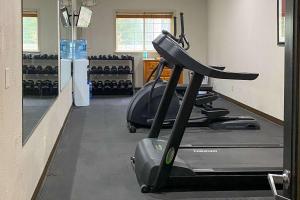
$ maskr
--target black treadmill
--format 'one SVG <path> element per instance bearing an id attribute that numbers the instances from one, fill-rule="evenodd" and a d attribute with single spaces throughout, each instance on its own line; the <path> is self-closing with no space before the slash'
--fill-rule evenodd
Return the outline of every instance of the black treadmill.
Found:
<path id="1" fill-rule="evenodd" d="M 174 66 L 171 78 L 164 93 L 150 131 L 149 137 L 139 142 L 136 148 L 134 157 L 131 158 L 135 171 L 137 179 L 141 187 L 141 192 L 157 192 L 165 188 L 171 187 L 182 188 L 191 188 L 199 190 L 265 190 L 269 189 L 268 179 L 267 178 L 268 174 L 281 174 L 283 166 L 283 150 L 282 145 L 201 145 L 196 147 L 191 145 L 180 146 L 189 119 L 195 102 L 198 90 L 202 83 L 204 76 L 221 79 L 244 80 L 255 80 L 259 74 L 237 73 L 227 72 L 205 66 L 190 57 L 184 49 L 169 36 L 165 34 L 162 34 L 153 41 L 154 47 L 161 56 Z M 176 88 L 181 73 L 184 68 L 188 69 L 194 72 L 193 77 L 184 97 L 170 136 L 168 140 L 157 139 L 161 129 L 167 112 L 169 103 Z"/>

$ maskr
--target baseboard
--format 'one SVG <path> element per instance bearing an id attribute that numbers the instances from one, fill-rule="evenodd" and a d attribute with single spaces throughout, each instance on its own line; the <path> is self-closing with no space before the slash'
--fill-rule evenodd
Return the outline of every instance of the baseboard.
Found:
<path id="1" fill-rule="evenodd" d="M 53 148 L 48 159 L 45 167 L 37 185 L 34 192 L 32 197 L 31 200 L 35 200 L 37 198 L 39 191 L 40 191 L 47 176 L 47 173 L 51 162 L 53 158 L 57 148 L 59 142 L 62 134 L 66 126 L 66 124 L 72 109 L 72 107 L 70 107 L 70 109 L 65 119 L 62 127 L 57 138 Z"/>
<path id="2" fill-rule="evenodd" d="M 274 123 L 282 126 L 284 125 L 284 121 L 283 121 L 272 116 L 256 109 L 249 106 L 238 101 L 227 96 L 216 92 L 218 94 L 223 98 L 228 101 L 241 107 L 245 109 L 262 117 L 265 118 L 270 121 Z"/>

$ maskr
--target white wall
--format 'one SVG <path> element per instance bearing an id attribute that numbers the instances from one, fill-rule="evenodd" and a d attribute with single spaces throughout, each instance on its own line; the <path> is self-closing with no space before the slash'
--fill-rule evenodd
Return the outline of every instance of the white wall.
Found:
<path id="1" fill-rule="evenodd" d="M 208 0 L 208 63 L 212 65 L 224 65 L 228 67 L 228 70 L 235 71 L 242 71 L 260 73 L 259 79 L 250 82 L 218 80 L 213 81 L 213 85 L 215 90 L 223 94 L 243 103 L 275 117 L 282 120 L 283 119 L 284 87 L 284 48 L 277 46 L 277 0 Z"/>
<path id="2" fill-rule="evenodd" d="M 22 73 L 21 69 L 22 63 L 22 51 L 21 40 L 22 36 L 21 21 L 21 1 L 17 0 L 12 0 L 8 1 L 1 1 L 0 12 L 0 164 L 0 200 L 30 200 L 40 178 L 63 123 L 72 104 L 72 82 L 70 81 L 32 135 L 24 147 L 22 144 Z M 5 87 L 5 68 L 9 68 L 8 76 L 9 78 L 9 88 Z"/>
<path id="3" fill-rule="evenodd" d="M 36 10 L 38 11 L 39 23 L 39 42 L 40 52 L 42 53 L 57 54 L 57 49 L 58 37 L 57 30 L 58 32 L 57 25 L 57 13 L 52 11 L 57 10 L 57 0 L 23 0 L 23 9 L 26 10 Z"/>
<path id="4" fill-rule="evenodd" d="M 189 52 L 198 59 L 201 59 L 203 63 L 206 63 L 207 51 L 207 9 L 206 0 L 150 0 L 152 1 L 144 0 L 99 0 L 97 6 L 93 8 L 94 13 L 91 25 L 87 30 L 84 30 L 82 38 L 88 38 L 88 47 L 90 55 L 97 54 L 113 54 L 115 51 L 115 14 L 117 10 L 159 11 L 173 11 L 177 12 L 179 17 L 179 12 L 185 12 L 185 24 L 187 36 L 191 43 L 191 48 Z M 136 61 L 136 81 L 137 87 L 141 87 L 143 84 L 143 72 L 142 53 L 138 54 L 134 54 Z"/>

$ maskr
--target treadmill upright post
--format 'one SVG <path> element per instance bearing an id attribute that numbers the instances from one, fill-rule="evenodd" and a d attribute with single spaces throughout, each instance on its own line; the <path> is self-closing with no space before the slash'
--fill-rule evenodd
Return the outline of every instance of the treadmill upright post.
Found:
<path id="1" fill-rule="evenodd" d="M 157 175 L 154 182 L 153 191 L 158 190 L 166 184 L 171 172 L 173 165 L 175 159 L 179 148 L 189 119 L 195 103 L 198 90 L 202 83 L 205 76 L 195 73 L 188 88 L 186 92 L 181 106 L 177 116 L 176 120 L 172 129 L 171 135 L 169 139 L 163 155 Z"/>
<path id="2" fill-rule="evenodd" d="M 160 131 L 162 127 L 168 111 L 170 103 L 174 94 L 176 90 L 177 85 L 182 71 L 183 71 L 183 67 L 178 65 L 176 65 L 173 69 L 171 77 L 168 83 L 162 98 L 161 100 L 157 111 L 149 133 L 148 138 L 158 138 Z"/>

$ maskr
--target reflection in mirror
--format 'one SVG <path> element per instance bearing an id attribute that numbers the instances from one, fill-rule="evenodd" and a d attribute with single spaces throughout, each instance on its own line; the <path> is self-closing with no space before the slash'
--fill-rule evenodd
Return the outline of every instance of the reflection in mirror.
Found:
<path id="1" fill-rule="evenodd" d="M 63 90 L 71 78 L 71 74 L 72 54 L 72 13 L 72 6 L 68 4 L 64 1 L 60 1 L 59 5 L 60 15 L 60 39 L 61 37 L 60 44 L 60 56 L 61 54 L 60 67 L 61 71 L 60 76 L 60 81 L 61 91 Z"/>
<path id="2" fill-rule="evenodd" d="M 23 68 L 22 66 L 23 74 L 23 145 L 28 140 L 35 128 L 49 109 L 55 100 L 55 99 L 58 94 L 58 55 L 58 8 L 56 0 L 23 0 Z"/>

